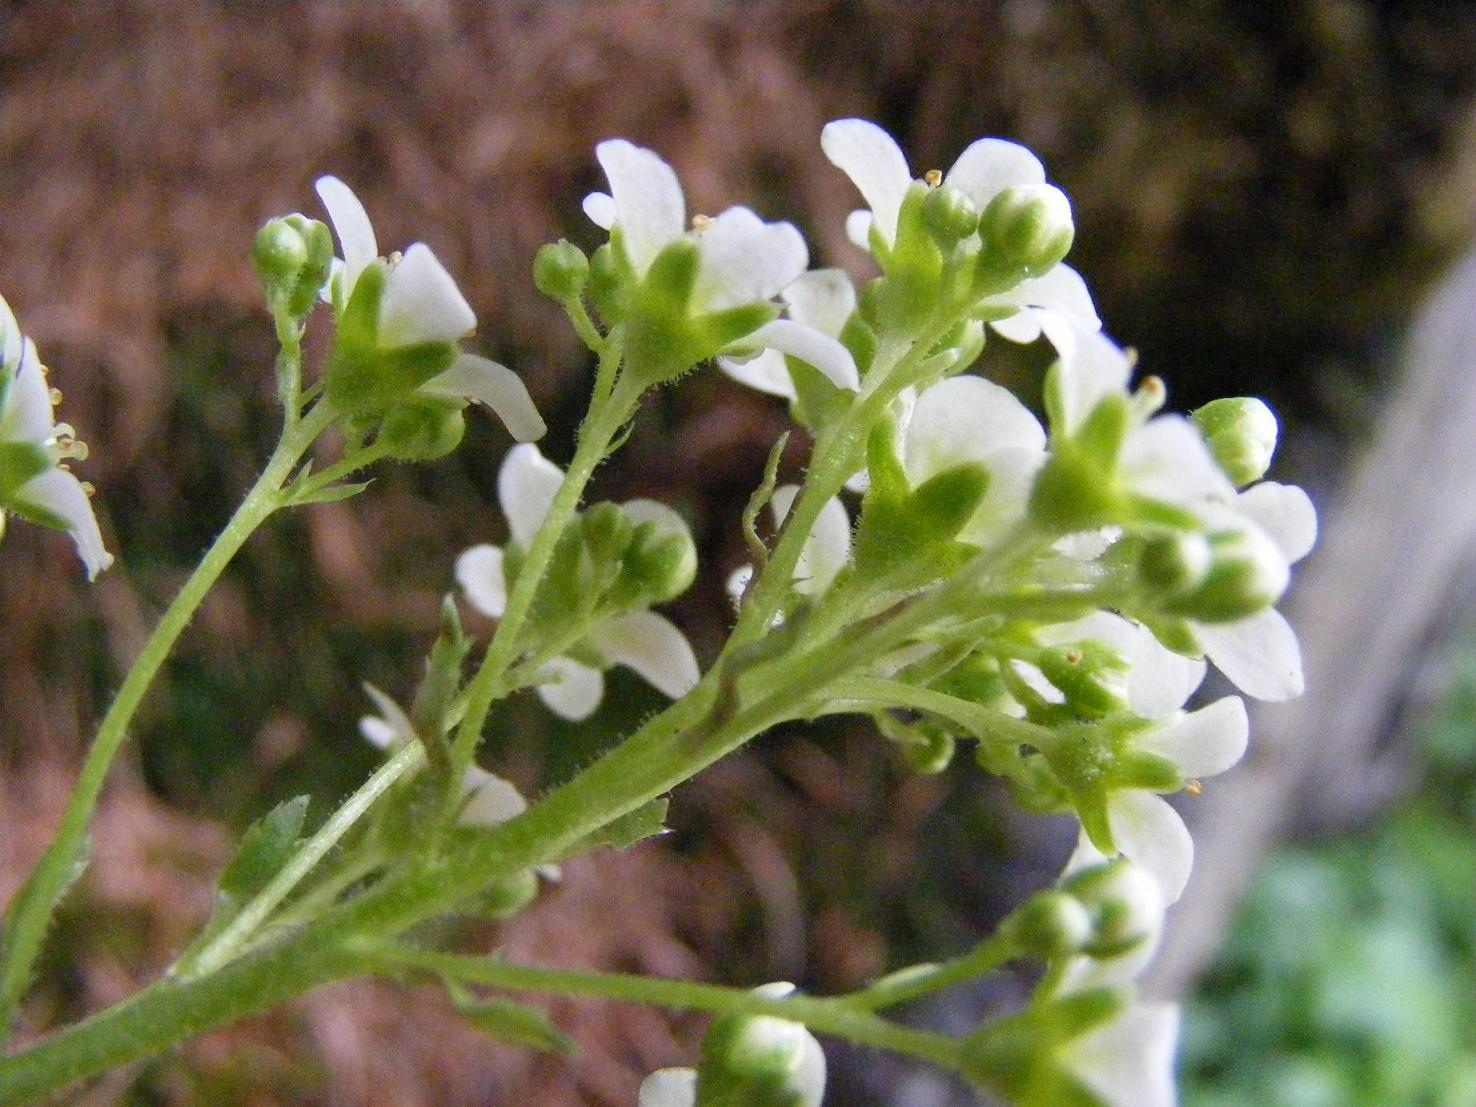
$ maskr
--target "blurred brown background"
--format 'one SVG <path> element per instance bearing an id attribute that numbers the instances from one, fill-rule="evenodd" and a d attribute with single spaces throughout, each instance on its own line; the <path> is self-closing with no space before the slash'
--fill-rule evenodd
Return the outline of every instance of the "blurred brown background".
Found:
<path id="1" fill-rule="evenodd" d="M 118 565 L 87 588 L 62 537 L 16 525 L 0 552 L 0 755 L 4 761 L 0 896 L 7 899 L 50 835 L 84 741 L 146 630 L 239 497 L 274 439 L 270 333 L 245 250 L 265 217 L 315 205 L 310 182 L 332 171 L 357 188 L 388 247 L 424 237 L 457 276 L 481 319 L 475 346 L 519 369 L 553 428 L 546 452 L 564 460 L 591 373 L 581 346 L 527 278 L 535 248 L 552 238 L 597 242 L 577 203 L 599 181 L 592 145 L 615 134 L 654 146 L 675 165 L 697 212 L 743 202 L 801 225 L 817 262 L 866 269 L 840 232 L 855 196 L 818 151 L 824 121 L 857 113 L 891 128 L 920 168 L 946 165 L 972 137 L 997 133 L 1033 147 L 1077 204 L 1079 266 L 1116 338 L 1136 347 L 1182 408 L 1235 391 L 1265 395 L 1287 419 L 1286 472 L 1327 491 L 1377 408 L 1390 349 L 1421 293 L 1469 237 L 1476 159 L 1476 5 L 1297 0 L 1272 5 L 1198 2 L 452 4 L 7 3 L 0 7 L 0 285 L 67 395 L 62 413 L 94 448 L 86 467 Z M 308 790 L 320 815 L 374 763 L 355 731 L 363 679 L 405 693 L 419 668 L 456 552 L 502 536 L 492 488 L 506 435 L 482 419 L 455 456 L 432 467 L 385 469 L 368 496 L 281 519 L 253 541 L 204 608 L 151 700 L 99 814 L 95 865 L 68 904 L 27 1021 L 32 1033 L 116 1001 L 163 968 L 203 916 L 232 831 L 283 797 Z M 1068 828 L 1016 817 L 966 760 L 939 778 L 910 777 L 865 729 L 834 725 L 766 737 L 677 794 L 669 840 L 572 864 L 565 883 L 514 924 L 467 938 L 531 960 L 754 983 L 786 977 L 818 991 L 845 989 L 898 963 L 960 950 L 1060 863 Z M 454 1021 L 440 996 L 360 983 L 328 990 L 77 1094 L 91 1104 L 631 1104 L 642 1072 L 691 1059 L 701 1023 L 601 1005 L 557 1004 L 555 1012 L 585 1050 L 578 1062 L 541 1059 L 485 1041 Z M 598 477 L 597 496 L 657 495 L 689 516 L 710 573 L 675 609 L 702 653 L 715 650 L 728 614 L 718 581 L 743 558 L 735 519 L 785 418 L 776 405 L 705 371 L 655 399 L 630 447 Z M 627 683 L 587 729 L 558 727 L 530 702 L 507 705 L 486 762 L 532 790 L 564 777 L 655 702 Z M 837 1050 L 830 1103 L 924 1106 L 953 1102 L 939 1082 Z M 921 1016 L 961 1025 L 988 995 L 959 999 Z"/>

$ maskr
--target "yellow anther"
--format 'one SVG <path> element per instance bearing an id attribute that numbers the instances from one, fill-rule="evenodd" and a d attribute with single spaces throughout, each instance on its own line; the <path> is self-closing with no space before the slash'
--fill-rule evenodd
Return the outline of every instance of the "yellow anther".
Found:
<path id="1" fill-rule="evenodd" d="M 95 496 L 97 489 L 90 481 L 82 481 L 81 484 L 82 489 L 87 497 L 91 498 Z"/>
<path id="2" fill-rule="evenodd" d="M 1203 790 L 1203 785 L 1201 781 L 1197 779 L 1191 779 L 1184 785 L 1184 791 L 1191 796 L 1198 796 L 1202 794 Z"/>
<path id="3" fill-rule="evenodd" d="M 1159 376 L 1150 376 L 1143 379 L 1139 385 L 1139 391 L 1144 394 L 1147 399 L 1161 399 L 1166 396 L 1166 387 L 1164 381 Z"/>
<path id="4" fill-rule="evenodd" d="M 53 387 L 49 391 L 50 400 L 53 407 L 60 405 L 63 401 L 64 397 L 60 389 Z"/>
<path id="5" fill-rule="evenodd" d="M 700 233 L 706 230 L 713 222 L 712 218 L 704 214 L 694 214 L 691 221 L 692 228 L 695 232 Z"/>
<path id="6" fill-rule="evenodd" d="M 1075 665 L 1079 664 L 1083 659 L 1083 654 L 1078 650 L 1071 650 L 1064 656 L 1068 664 Z"/>
<path id="7" fill-rule="evenodd" d="M 925 173 L 923 178 L 925 182 L 929 187 L 934 188 L 939 187 L 943 180 L 943 173 L 937 169 L 930 169 Z"/>

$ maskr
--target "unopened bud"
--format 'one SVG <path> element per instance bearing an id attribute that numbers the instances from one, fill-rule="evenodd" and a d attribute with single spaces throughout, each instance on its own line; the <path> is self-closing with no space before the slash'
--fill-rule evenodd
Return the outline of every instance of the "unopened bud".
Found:
<path id="1" fill-rule="evenodd" d="M 727 1015 L 715 1019 L 704 1039 L 697 1080 L 697 1102 L 714 1107 L 819 1107 L 825 1088 L 825 1061 L 819 1045 L 803 1024 L 769 1016 Z M 793 991 L 792 985 L 780 984 L 757 989 L 758 994 L 778 999 Z"/>
<path id="2" fill-rule="evenodd" d="M 1083 948 L 1095 957 L 1111 957 L 1123 953 L 1142 942 L 1155 940 L 1161 930 L 1166 906 L 1162 889 L 1156 880 L 1141 868 L 1124 859 L 1119 859 L 1075 873 L 1063 883 L 1062 890 L 1080 901 L 1093 919 L 1092 941 Z"/>
<path id="3" fill-rule="evenodd" d="M 980 218 L 978 209 L 966 194 L 944 184 L 932 189 L 923 202 L 923 216 L 925 224 L 941 245 L 947 248 L 974 233 L 978 228 Z"/>
<path id="4" fill-rule="evenodd" d="M 1095 921 L 1085 905 L 1073 895 L 1056 889 L 1036 894 L 1006 919 L 1001 930 L 1022 952 L 1041 960 L 1050 960 L 1079 952 L 1093 939 L 1096 929 Z"/>
<path id="5" fill-rule="evenodd" d="M 1053 186 L 1037 184 L 1008 187 L 994 197 L 985 210 L 980 222 L 980 231 L 989 265 L 997 270 L 1007 261 L 1028 277 L 1040 275 L 1062 260 L 1070 249 L 1074 236 L 1074 226 L 1070 203 L 1065 194 Z"/>
<path id="6" fill-rule="evenodd" d="M 543 245 L 537 253 L 533 270 L 534 282 L 539 291 L 552 299 L 562 302 L 577 298 L 582 294 L 589 279 L 590 265 L 586 256 L 578 247 L 566 240 Z"/>
<path id="7" fill-rule="evenodd" d="M 1238 530 L 1217 532 L 1208 536 L 1211 564 L 1208 574 L 1199 586 L 1164 605 L 1166 611 L 1206 622 L 1230 622 L 1253 615 L 1276 603 L 1289 584 L 1289 567 L 1285 556 L 1259 528 L 1246 527 Z"/>
<path id="8" fill-rule="evenodd" d="M 1268 469 L 1278 441 L 1278 425 L 1275 415 L 1265 403 L 1253 397 L 1229 397 L 1214 401 L 1195 411 L 1192 417 L 1217 463 L 1236 486 L 1241 487 L 1260 479 Z"/>
<path id="9" fill-rule="evenodd" d="M 405 461 L 430 461 L 446 456 L 460 444 L 466 428 L 461 404 L 453 400 L 427 396 L 412 396 L 390 408 L 379 427 L 378 441 L 385 446 L 388 456 Z"/>
<path id="10" fill-rule="evenodd" d="M 631 543 L 636 528 L 623 510 L 613 503 L 603 502 L 594 505 L 583 514 L 580 523 L 584 543 L 591 557 L 596 563 L 615 564 L 622 559 Z"/>
<path id="11" fill-rule="evenodd" d="M 257 232 L 252 245 L 253 266 L 269 293 L 285 296 L 289 312 L 296 317 L 304 315 L 311 309 L 328 278 L 333 256 L 332 236 L 325 224 L 297 213 L 269 221 Z"/>
<path id="12" fill-rule="evenodd" d="M 697 569 L 697 556 L 694 543 L 689 534 L 661 527 L 653 523 L 644 523 L 636 528 L 626 555 L 622 577 L 631 591 L 637 591 L 650 603 L 663 603 L 683 593 L 694 581 Z"/>
<path id="13" fill-rule="evenodd" d="M 1211 569 L 1212 555 L 1209 543 L 1203 535 L 1198 533 L 1173 533 L 1154 537 L 1148 540 L 1141 552 L 1138 564 L 1139 575 L 1145 583 L 1164 594 L 1179 595 L 1198 587 L 1205 579 Z"/>

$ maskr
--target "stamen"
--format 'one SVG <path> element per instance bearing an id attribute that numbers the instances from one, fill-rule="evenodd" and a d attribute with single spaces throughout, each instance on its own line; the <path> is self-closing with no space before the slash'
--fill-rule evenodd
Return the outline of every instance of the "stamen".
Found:
<path id="1" fill-rule="evenodd" d="M 1083 659 L 1083 654 L 1078 650 L 1072 650 L 1065 655 L 1065 659 L 1068 664 L 1075 665 L 1079 664 Z"/>
<path id="2" fill-rule="evenodd" d="M 704 214 L 694 214 L 691 221 L 692 228 L 694 232 L 701 233 L 705 231 L 713 222 L 712 218 Z"/>
<path id="3" fill-rule="evenodd" d="M 937 169 L 930 169 L 924 175 L 923 180 L 930 188 L 936 188 L 940 186 L 943 180 L 943 173 Z"/>
<path id="4" fill-rule="evenodd" d="M 88 481 L 80 481 L 83 492 L 89 499 L 95 496 L 97 491 L 95 485 Z"/>
<path id="5" fill-rule="evenodd" d="M 1191 779 L 1184 785 L 1184 791 L 1191 796 L 1197 796 L 1201 795 L 1204 789 L 1201 781 L 1197 779 Z"/>
<path id="6" fill-rule="evenodd" d="M 53 387 L 49 391 L 50 400 L 53 407 L 59 406 L 63 401 L 64 397 L 60 389 Z"/>

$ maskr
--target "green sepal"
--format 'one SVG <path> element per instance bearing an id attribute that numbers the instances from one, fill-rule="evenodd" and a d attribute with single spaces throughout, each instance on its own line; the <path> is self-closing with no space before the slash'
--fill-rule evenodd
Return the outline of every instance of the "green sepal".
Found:
<path id="1" fill-rule="evenodd" d="M 786 363 L 797 394 L 792 407 L 792 414 L 798 423 L 817 433 L 838 421 L 855 401 L 857 393 L 849 389 L 839 387 L 821 372 L 802 360 L 787 356 Z"/>
<path id="2" fill-rule="evenodd" d="M 1114 776 L 1115 782 L 1122 787 L 1164 793 L 1176 791 L 1184 785 L 1184 778 L 1175 765 L 1163 757 L 1141 751 L 1129 750 L 1119 758 Z"/>
<path id="3" fill-rule="evenodd" d="M 441 630 L 428 655 L 425 673 L 416 690 L 408 715 L 419 735 L 444 735 L 447 726 L 448 715 L 461 687 L 464 664 L 474 641 L 464 633 L 454 596 L 448 594 L 443 599 L 441 610 Z"/>
<path id="4" fill-rule="evenodd" d="M 733 1013 L 717 1016 L 704 1037 L 697 1072 L 696 1107 L 805 1107 L 804 1091 L 795 1087 L 795 1076 L 807 1047 L 809 1033 L 802 1024 L 772 1017 Z"/>
<path id="5" fill-rule="evenodd" d="M 695 579 L 698 566 L 695 544 L 688 534 L 669 531 L 647 521 L 635 528 L 628 548 L 622 558 L 619 575 L 607 599 L 616 608 L 625 610 L 667 602 L 686 591 Z"/>
<path id="6" fill-rule="evenodd" d="M 538 876 L 531 870 L 524 870 L 506 877 L 500 878 L 480 889 L 472 899 L 457 909 L 459 914 L 494 921 L 500 921 L 515 917 L 531 904 L 537 896 L 539 888 Z M 453 833 L 459 840 L 485 836 L 486 828 L 455 827 Z"/>
<path id="7" fill-rule="evenodd" d="M 617 255 L 612 245 L 608 243 L 595 250 L 590 260 L 589 278 L 585 290 L 586 296 L 607 325 L 613 325 L 623 320 L 628 312 L 627 284 L 633 280 L 630 269 Z"/>
<path id="8" fill-rule="evenodd" d="M 483 1033 L 498 1040 L 542 1052 L 554 1052 L 570 1055 L 577 1055 L 578 1049 L 573 1039 L 555 1025 L 546 1013 L 535 1008 L 504 999 L 480 999 L 455 982 L 446 981 L 445 986 L 454 1010 L 467 1023 Z"/>
<path id="9" fill-rule="evenodd" d="M 635 533 L 635 527 L 628 516 L 618 505 L 608 502 L 600 502 L 585 510 L 580 517 L 579 524 L 584 544 L 596 566 L 604 565 L 617 566 L 630 546 Z"/>
<path id="10" fill-rule="evenodd" d="M 17 441 L 0 444 L 0 503 L 8 507 L 10 496 L 27 483 L 51 468 L 54 464 L 51 455 L 41 446 L 28 442 Z"/>
<path id="11" fill-rule="evenodd" d="M 1110 1020 L 1129 1002 L 1131 992 L 1125 989 L 1100 988 L 1032 1004 L 1019 1014 L 997 1020 L 963 1039 L 960 1055 L 960 1071 L 976 1085 L 1003 1098 L 1016 1107 L 1102 1107 L 1102 1101 L 1059 1065 L 1054 1054 L 1060 1047 Z"/>
<path id="12" fill-rule="evenodd" d="M 1115 469 L 1119 455 L 1130 428 L 1131 411 L 1128 398 L 1120 393 L 1112 393 L 1102 398 L 1086 417 L 1074 436 L 1077 446 L 1091 463 L 1109 472 Z"/>
<path id="13" fill-rule="evenodd" d="M 956 741 L 953 735 L 936 725 L 921 722 L 906 723 L 886 713 L 878 713 L 873 717 L 880 733 L 898 746 L 903 759 L 912 771 L 930 775 L 942 772 L 951 764 L 956 750 Z"/>
<path id="14" fill-rule="evenodd" d="M 244 834 L 234 857 L 222 873 L 218 883 L 218 897 L 228 901 L 244 902 L 261 891 L 286 864 L 295 852 L 309 804 L 309 796 L 303 795 L 282 802 L 251 825 Z"/>
<path id="15" fill-rule="evenodd" d="M 870 324 L 863 318 L 861 312 L 857 311 L 852 314 L 840 332 L 839 341 L 851 354 L 857 366 L 860 377 L 864 380 L 874 359 L 878 344 L 877 334 Z"/>
<path id="16" fill-rule="evenodd" d="M 1203 659 L 1204 651 L 1187 622 L 1179 618 L 1155 614 L 1136 616 L 1153 634 L 1160 644 L 1171 651 L 1182 656 L 1197 660 Z"/>
<path id="17" fill-rule="evenodd" d="M 596 848 L 627 849 L 647 839 L 667 833 L 668 829 L 665 823 L 670 801 L 664 797 L 658 797 L 623 815 L 612 820 L 549 860 L 562 861 Z"/>
<path id="18" fill-rule="evenodd" d="M 858 573 L 884 575 L 929 553 L 951 555 L 957 534 L 971 518 L 988 487 L 988 470 L 976 463 L 965 463 L 937 473 L 901 500 L 868 495 L 856 530 L 854 563 Z"/>
<path id="19" fill-rule="evenodd" d="M 1045 676 L 1065 697 L 1067 706 L 1080 718 L 1101 719 L 1127 708 L 1127 681 L 1131 667 L 1115 650 L 1100 641 L 1088 640 L 1082 642 L 1044 648 L 1035 660 L 1037 666 Z"/>
<path id="20" fill-rule="evenodd" d="M 331 484 L 312 492 L 289 493 L 291 506 L 303 506 L 341 502 L 351 498 L 366 490 L 373 483 L 372 479 L 360 482 Z"/>
<path id="21" fill-rule="evenodd" d="M 1029 505 L 1030 517 L 1047 531 L 1064 534 L 1097 529 L 1118 522 L 1119 498 L 1113 494 L 1108 474 L 1093 464 L 1084 452 L 1076 448 L 1075 442 L 1062 442 L 1038 474 L 1032 490 Z"/>
<path id="22" fill-rule="evenodd" d="M 350 416 L 382 412 L 391 407 L 394 403 L 451 367 L 457 356 L 457 347 L 452 343 L 428 342 L 387 349 L 343 341 L 341 336 L 329 360 L 325 376 L 325 395 L 338 411 Z"/>
<path id="23" fill-rule="evenodd" d="M 864 503 L 869 506 L 872 502 L 902 503 L 912 492 L 900 454 L 898 439 L 899 429 L 895 419 L 888 417 L 878 422 L 867 437 L 867 465 L 870 484 Z"/>
<path id="24" fill-rule="evenodd" d="M 909 512 L 918 531 L 930 541 L 956 537 L 974 515 L 988 490 L 991 479 L 988 469 L 977 462 L 966 462 L 946 469 L 923 482 L 914 492 L 909 503 Z"/>
<path id="25" fill-rule="evenodd" d="M 544 295 L 561 303 L 580 297 L 590 278 L 590 263 L 584 252 L 564 238 L 555 243 L 548 243 L 540 247 L 535 257 L 533 272 L 535 286 Z"/>

